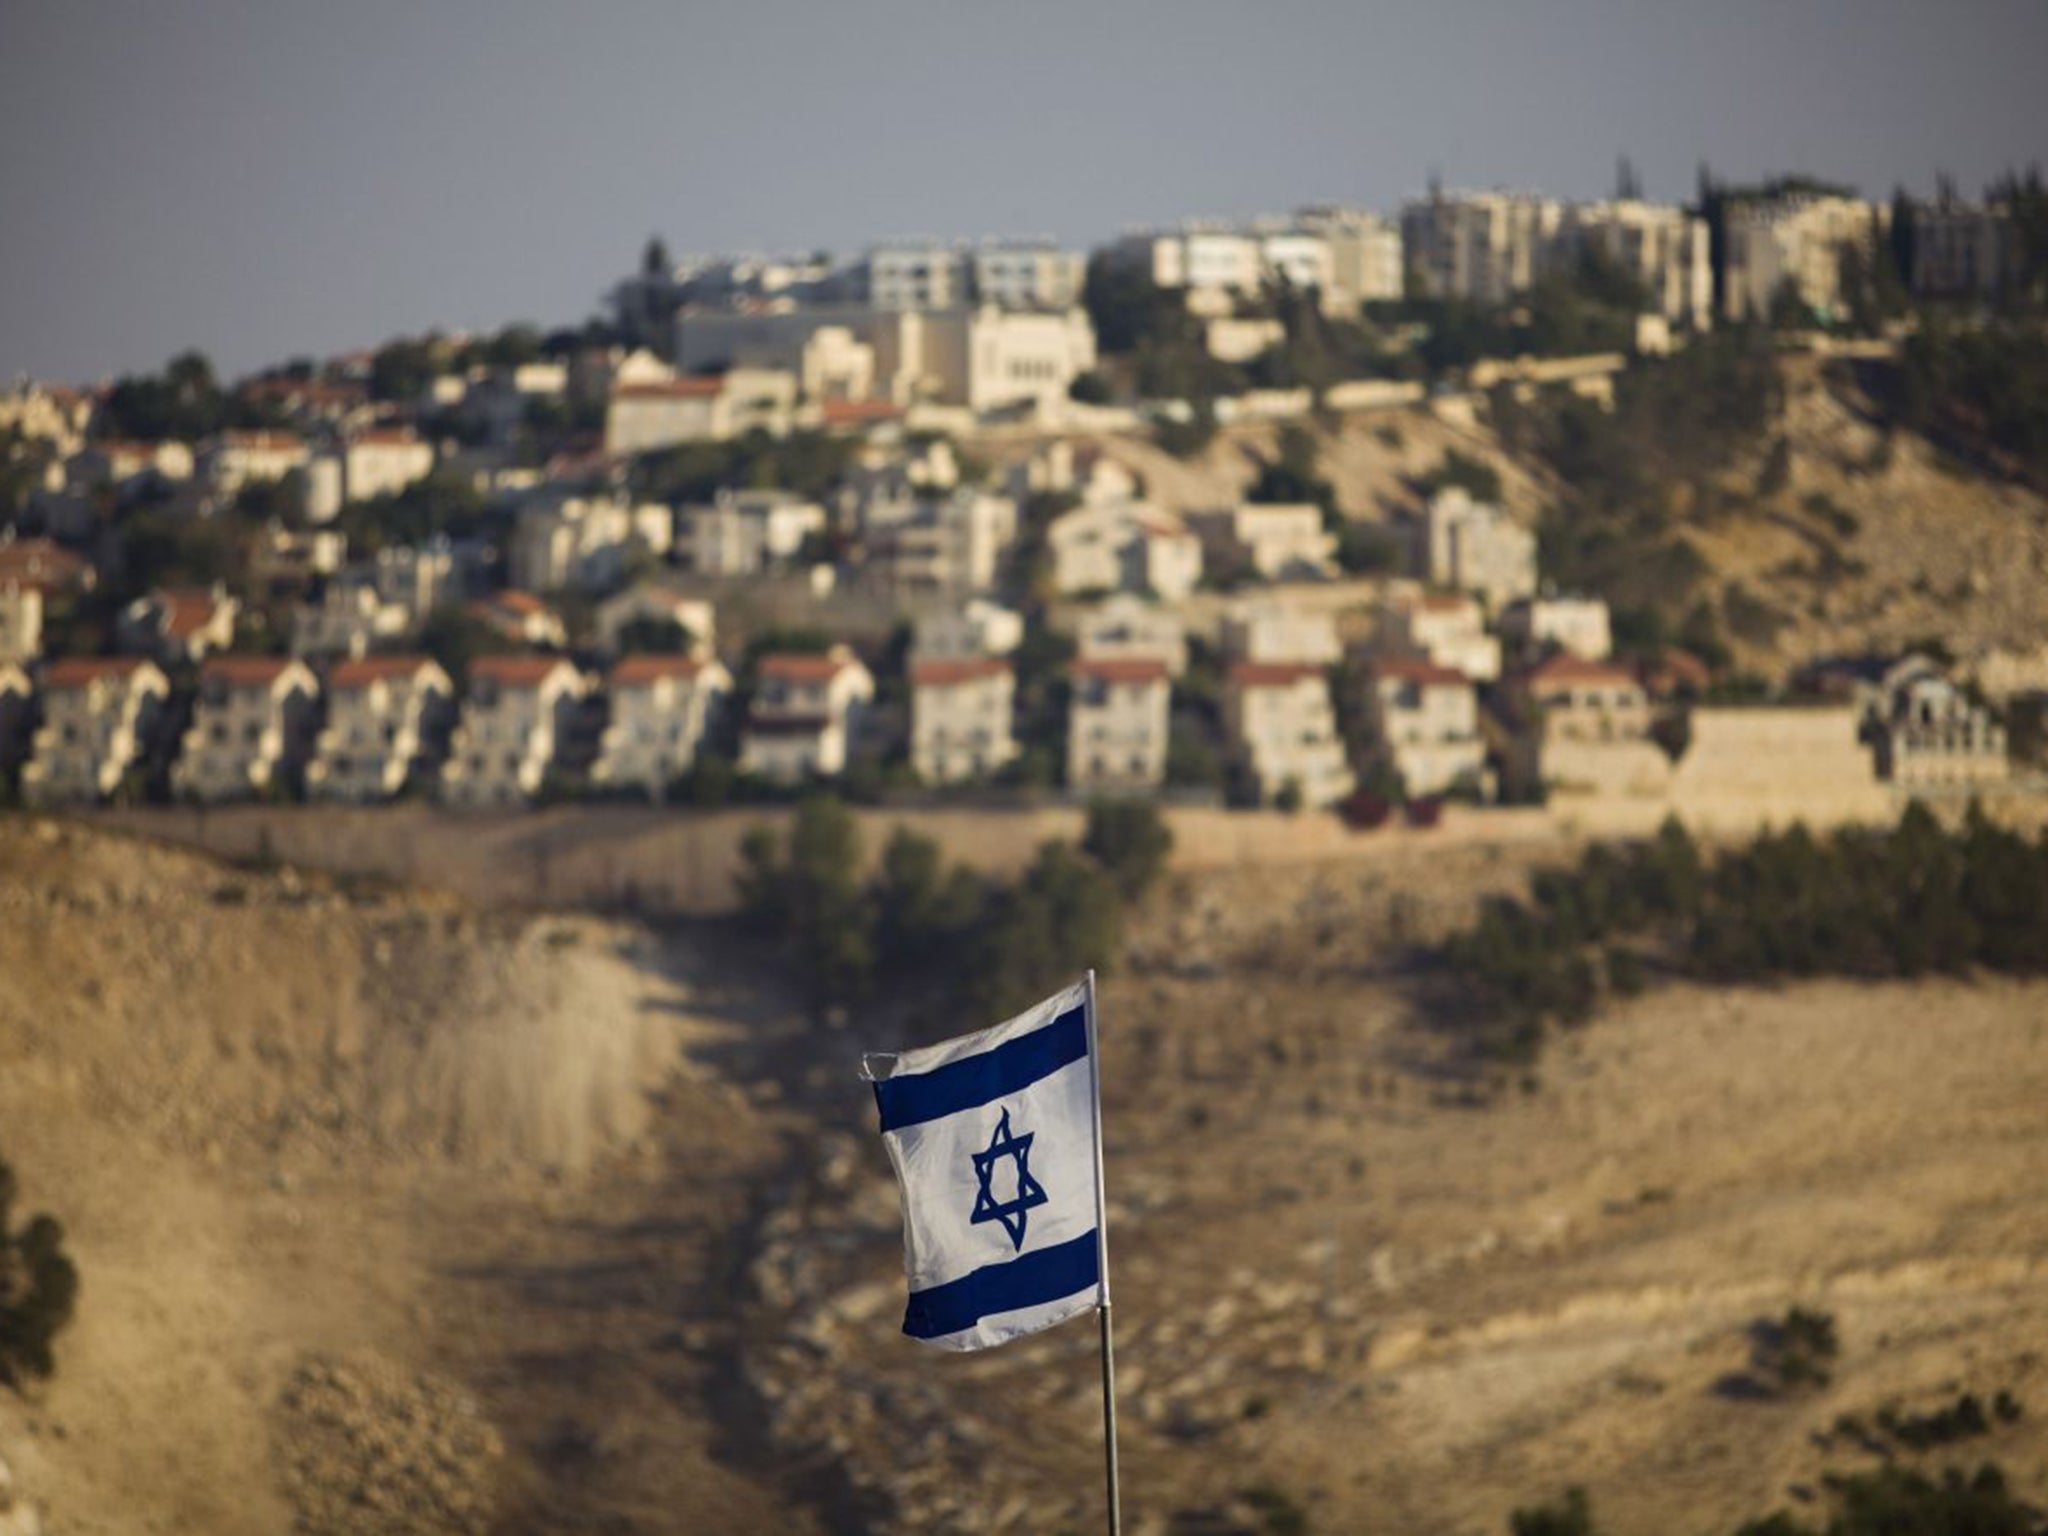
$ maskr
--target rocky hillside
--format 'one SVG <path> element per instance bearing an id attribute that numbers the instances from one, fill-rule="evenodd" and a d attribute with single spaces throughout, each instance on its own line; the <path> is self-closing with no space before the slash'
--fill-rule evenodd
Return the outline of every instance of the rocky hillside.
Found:
<path id="1" fill-rule="evenodd" d="M 722 931 L 474 912 L 452 901 L 229 867 L 51 823 L 0 820 L 0 1149 L 22 1176 L 24 1205 L 62 1216 L 85 1288 L 49 1388 L 0 1401 L 0 1453 L 19 1496 L 62 1532 L 835 1532 L 1089 1530 L 1099 1516 L 1093 1329 L 1080 1322 L 984 1357 L 938 1356 L 903 1341 L 897 1203 L 853 1060 L 906 1036 L 881 999 L 849 1026 L 816 1028 Z M 2043 988 L 2001 983 L 1651 993 L 1571 1037 L 1535 1076 L 1472 1077 L 1418 1004 L 1409 946 L 1464 920 L 1483 894 L 1519 888 L 1543 848 L 1454 845 L 1414 872 L 1389 864 L 1180 872 L 1138 916 L 1102 1003 L 1129 1529 L 1148 1533 L 1373 1530 L 1499 1536 L 1509 1510 L 1583 1482 L 1613 1527 L 1717 1535 L 1883 1453 L 1913 1467 L 1998 1459 L 2036 1500 L 2048 1494 L 2048 1198 L 2042 1192 Z M 1758 1325 L 1796 1304 L 1832 1314 L 1842 1346 L 1828 1383 L 1780 1392 L 1758 1371 Z M 1954 1448 L 1905 1446 L 1868 1427 L 1932 1412 L 1966 1392 L 2025 1405 Z"/>

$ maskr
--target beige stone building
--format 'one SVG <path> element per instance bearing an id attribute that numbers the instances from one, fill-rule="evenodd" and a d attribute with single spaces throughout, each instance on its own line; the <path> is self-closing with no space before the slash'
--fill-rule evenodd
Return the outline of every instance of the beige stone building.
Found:
<path id="1" fill-rule="evenodd" d="M 539 794 L 551 775 L 577 766 L 591 681 L 566 658 L 540 655 L 495 655 L 478 658 L 469 669 L 467 692 L 441 774 L 441 798 L 457 806 L 506 806 L 530 801 Z"/>
<path id="2" fill-rule="evenodd" d="M 796 560 L 808 540 L 825 533 L 829 517 L 823 505 L 790 492 L 778 490 L 721 490 L 712 505 L 687 507 L 682 514 L 683 529 L 678 546 L 696 575 L 711 578 L 750 576 Z"/>
<path id="3" fill-rule="evenodd" d="M 1018 507 L 1012 499 L 961 486 L 943 497 L 901 501 L 870 500 L 863 522 L 867 575 L 905 596 L 958 597 L 987 590 L 995 584 L 1001 561 L 1017 537 Z"/>
<path id="4" fill-rule="evenodd" d="M 2011 776 L 2011 764 L 2005 727 L 1982 705 L 1975 702 L 1931 661 L 1915 654 L 1890 668 L 1864 705 L 1863 736 L 1872 748 L 1877 776 L 1907 791 L 1950 786 L 1973 786 L 2001 783 Z"/>
<path id="5" fill-rule="evenodd" d="M 1222 621 L 1221 638 L 1225 652 L 1235 660 L 1253 662 L 1304 663 L 1326 668 L 1339 663 L 1342 653 L 1334 614 L 1298 603 L 1272 598 L 1256 598 L 1235 603 Z"/>
<path id="6" fill-rule="evenodd" d="M 0 793 L 17 787 L 20 767 L 32 749 L 34 735 L 35 691 L 33 681 L 25 667 L 15 662 L 0 660 Z"/>
<path id="7" fill-rule="evenodd" d="M 1423 659 L 1383 658 L 1371 662 L 1362 672 L 1364 714 L 1372 754 L 1398 773 L 1409 796 L 1434 796 L 1461 787 L 1483 792 L 1487 782 L 1486 745 L 1481 733 L 1476 689 L 1470 679 L 1454 670 Z"/>
<path id="8" fill-rule="evenodd" d="M 1319 578 L 1333 571 L 1336 537 L 1325 531 L 1322 511 L 1318 505 L 1245 502 L 1230 508 L 1188 513 L 1186 521 L 1203 541 L 1205 566 L 1215 571 L 1242 566 L 1264 580 Z"/>
<path id="9" fill-rule="evenodd" d="M 1083 611 L 1075 626 L 1076 653 L 1084 659 L 1111 661 L 1144 660 L 1163 663 L 1170 677 L 1181 677 L 1188 663 L 1188 650 L 1184 627 L 1178 617 L 1169 609 L 1135 594 L 1119 593 Z"/>
<path id="10" fill-rule="evenodd" d="M 681 655 L 631 655 L 620 658 L 609 673 L 609 715 L 591 777 L 601 787 L 636 790 L 659 802 L 676 780 L 691 770 L 710 727 L 732 693 L 732 677 L 717 660 Z"/>
<path id="11" fill-rule="evenodd" d="M 616 386 L 608 402 L 604 438 L 605 452 L 615 455 L 635 455 L 691 442 L 728 440 L 758 428 L 780 437 L 790 430 L 800 374 L 788 369 L 736 366 L 717 374 Z"/>
<path id="12" fill-rule="evenodd" d="M 1419 526 L 1421 541 L 1419 574 L 1429 583 L 1478 596 L 1494 613 L 1516 598 L 1533 595 L 1537 588 L 1537 535 L 1517 523 L 1499 507 L 1474 501 L 1461 487 L 1452 486 L 1439 490 L 1430 500 Z"/>
<path id="13" fill-rule="evenodd" d="M 838 776 L 849 764 L 867 706 L 874 698 L 874 677 L 847 646 L 837 645 L 824 655 L 772 654 L 761 658 L 756 668 L 756 686 L 741 742 L 740 769 L 777 784 L 799 784 L 809 778 Z"/>
<path id="14" fill-rule="evenodd" d="M 1476 599 L 1462 592 L 1426 592 L 1411 586 L 1395 592 L 1378 612 L 1375 650 L 1390 658 L 1421 659 L 1457 672 L 1475 682 L 1491 682 L 1501 674 L 1501 642 L 1486 631 L 1484 611 Z"/>
<path id="15" fill-rule="evenodd" d="M 171 772 L 171 787 L 175 795 L 203 802 L 222 802 L 296 790 L 316 739 L 320 701 L 319 682 L 307 664 L 292 658 L 232 655 L 211 657 L 200 669 L 192 719 Z"/>
<path id="16" fill-rule="evenodd" d="M 326 677 L 326 723 L 318 735 L 305 778 L 309 798 L 359 803 L 387 800 L 408 790 L 436 783 L 455 717 L 453 681 L 436 661 L 421 655 L 382 655 L 339 661 Z"/>
<path id="17" fill-rule="evenodd" d="M 1652 737 L 1654 714 L 1638 679 L 1619 668 L 1558 654 L 1510 679 L 1509 697 L 1516 728 L 1509 769 L 1524 788 L 1541 786 L 1546 792 L 1640 798 L 1666 795 L 1672 778 L 1671 759 Z"/>
<path id="18" fill-rule="evenodd" d="M 1424 296 L 1441 299 L 1459 299 L 1500 306 L 1526 291 L 1543 271 L 1564 226 L 1564 206 L 1557 201 L 1532 195 L 1502 192 L 1433 194 L 1403 206 L 1401 220 L 1403 254 L 1410 275 Z"/>
<path id="19" fill-rule="evenodd" d="M 993 657 L 960 658 L 919 657 L 909 666 L 912 695 L 911 765 L 921 781 L 935 785 L 980 779 L 996 773 L 1018 755 L 1013 730 L 1015 679 L 1010 663 Z"/>
<path id="20" fill-rule="evenodd" d="M 309 465 L 312 456 L 304 439 L 294 433 L 278 431 L 229 431 L 205 444 L 200 454 L 197 468 L 215 494 L 230 498 L 251 483 L 278 480 Z"/>
<path id="21" fill-rule="evenodd" d="M 1582 252 L 1593 251 L 1642 285 L 1657 313 L 1667 320 L 1699 331 L 1712 327 L 1713 293 L 1709 227 L 1704 219 L 1676 206 L 1629 199 L 1568 205 L 1564 216 L 1557 260 L 1569 263 Z"/>
<path id="22" fill-rule="evenodd" d="M 1304 807 L 1328 807 L 1349 794 L 1354 783 L 1337 725 L 1326 669 L 1311 663 L 1239 662 L 1227 674 L 1224 702 L 1225 722 L 1238 762 L 1247 770 L 1262 802 L 1271 803 L 1292 789 Z"/>
<path id="23" fill-rule="evenodd" d="M 1765 320 L 1780 290 L 1795 291 L 1804 306 L 1824 322 L 1842 313 L 1841 262 L 1848 251 L 1869 252 L 1889 222 L 1885 207 L 1842 196 L 1799 194 L 1775 198 L 1731 200 L 1725 212 L 1723 310 L 1730 321 Z"/>
<path id="24" fill-rule="evenodd" d="M 1601 599 L 1577 597 L 1530 597 L 1511 602 L 1500 614 L 1501 636 L 1527 653 L 1552 648 L 1587 661 L 1603 661 L 1613 652 L 1609 608 Z"/>
<path id="25" fill-rule="evenodd" d="M 386 600 L 366 573 L 353 573 L 328 582 L 317 599 L 298 603 L 292 608 L 292 654 L 312 658 L 362 658 L 381 645 L 405 636 L 413 628 L 412 617 L 403 606 Z"/>
<path id="26" fill-rule="evenodd" d="M 1180 519 L 1145 502 L 1115 502 L 1079 506 L 1056 519 L 1046 531 L 1055 587 L 1061 594 L 1126 592 L 1150 593 L 1172 603 L 1182 600 L 1196 588 L 1203 566 L 1201 541 Z"/>
<path id="27" fill-rule="evenodd" d="M 163 671 L 144 657 L 64 658 L 52 664 L 42 679 L 42 721 L 21 778 L 24 798 L 32 804 L 99 801 L 115 793 L 132 772 L 142 769 L 162 727 L 170 689 Z"/>
<path id="28" fill-rule="evenodd" d="M 1166 662 L 1157 658 L 1083 655 L 1072 664 L 1067 753 L 1067 784 L 1075 793 L 1110 793 L 1149 790 L 1163 782 L 1170 736 L 1171 686 Z"/>
<path id="29" fill-rule="evenodd" d="M 957 605 L 940 605 L 918 616 L 914 628 L 914 651 L 918 656 L 931 659 L 962 659 L 1005 656 L 1014 652 L 1023 641 L 1025 627 L 1023 615 L 985 598 L 975 597 Z"/>
<path id="30" fill-rule="evenodd" d="M 2023 276 L 2026 252 L 2022 235 L 2009 207 L 1943 201 L 1915 207 L 1913 215 L 1910 285 L 1915 295 L 1925 298 L 1991 300 L 2003 294 Z"/>

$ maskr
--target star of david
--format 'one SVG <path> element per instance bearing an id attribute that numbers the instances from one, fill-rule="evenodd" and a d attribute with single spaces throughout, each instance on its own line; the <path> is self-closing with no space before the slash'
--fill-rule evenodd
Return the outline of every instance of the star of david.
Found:
<path id="1" fill-rule="evenodd" d="M 1008 1109 L 1004 1109 L 987 1149 L 971 1154 L 979 1186 L 969 1224 L 999 1221 L 1013 1243 L 1013 1251 L 1020 1250 L 1025 1237 L 1029 1210 L 1047 1203 L 1048 1195 L 1030 1173 L 1027 1159 L 1036 1133 L 1013 1134 Z M 1005 1157 L 1014 1160 L 1016 1176 L 1015 1191 L 1009 1200 L 998 1202 L 991 1183 L 996 1163 Z"/>

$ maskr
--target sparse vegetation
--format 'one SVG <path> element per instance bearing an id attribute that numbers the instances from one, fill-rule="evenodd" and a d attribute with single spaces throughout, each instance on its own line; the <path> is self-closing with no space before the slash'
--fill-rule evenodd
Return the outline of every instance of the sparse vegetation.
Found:
<path id="1" fill-rule="evenodd" d="M 1606 947 L 1610 988 L 1626 993 L 1664 970 L 1727 984 L 1827 974 L 1876 978 L 1985 969 L 2031 976 L 2048 969 L 2048 837 L 2029 841 L 1974 812 L 1952 833 L 1917 804 L 1891 830 L 1848 829 L 1820 838 L 1798 825 L 1730 850 L 1709 865 L 1676 820 L 1641 845 L 1590 847 L 1577 867 L 1539 872 L 1527 903 L 1501 897 L 1486 903 L 1474 925 L 1445 944 L 1441 956 L 1459 979 L 1460 993 L 1487 1021 L 1493 1046 L 1519 1058 L 1533 1053 L 1546 1022 L 1579 1023 L 1592 1016 L 1602 992 L 1591 955 Z M 1614 973 L 1614 944 L 1635 939 L 1639 960 Z"/>

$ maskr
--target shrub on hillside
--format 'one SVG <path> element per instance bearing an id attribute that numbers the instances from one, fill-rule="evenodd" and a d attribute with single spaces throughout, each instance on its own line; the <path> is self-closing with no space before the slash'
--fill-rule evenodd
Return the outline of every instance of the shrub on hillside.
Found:
<path id="1" fill-rule="evenodd" d="M 14 1231 L 12 1209 L 18 1188 L 11 1168 L 0 1160 L 0 1385 L 18 1388 L 31 1379 L 47 1379 L 55 1373 L 54 1340 L 72 1318 L 79 1285 L 76 1269 L 63 1250 L 64 1233 L 60 1223 L 44 1213 L 32 1217 L 18 1232 Z"/>

